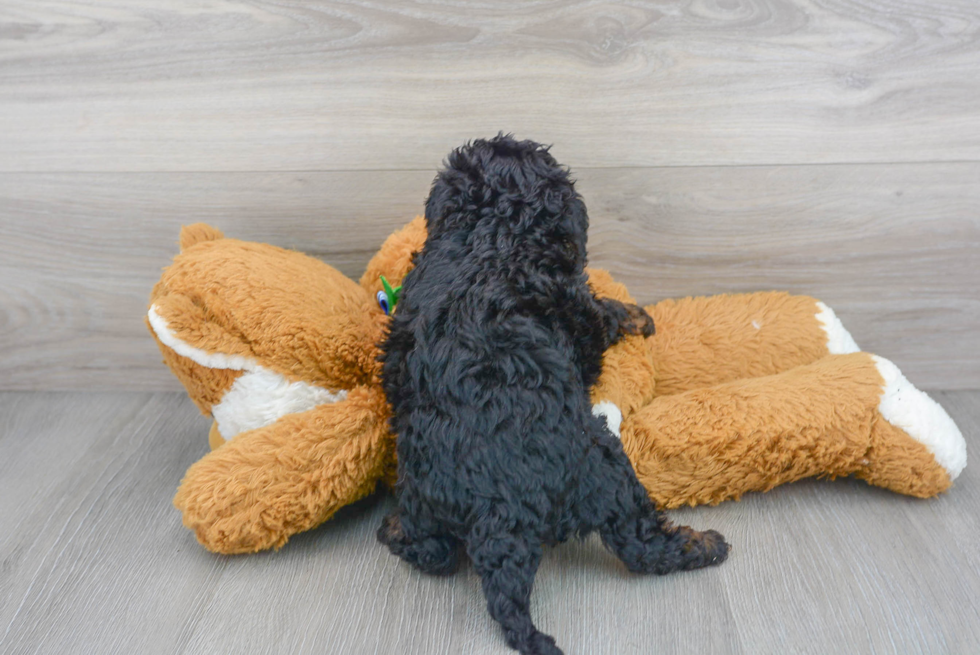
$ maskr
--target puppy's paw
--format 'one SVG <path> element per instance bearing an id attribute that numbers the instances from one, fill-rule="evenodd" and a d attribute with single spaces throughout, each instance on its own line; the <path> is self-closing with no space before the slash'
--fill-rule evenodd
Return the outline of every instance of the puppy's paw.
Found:
<path id="1" fill-rule="evenodd" d="M 708 558 L 707 565 L 713 565 L 723 563 L 727 558 L 730 550 L 730 546 L 725 540 L 724 536 L 716 531 L 712 530 L 708 530 L 703 533 L 703 540 Z"/>
<path id="2" fill-rule="evenodd" d="M 384 518 L 377 532 L 377 539 L 389 548 L 392 553 L 425 573 L 442 576 L 451 575 L 459 568 L 459 544 L 456 539 L 448 535 L 429 535 L 413 540 L 406 533 L 397 513 L 391 513 Z"/>
<path id="3" fill-rule="evenodd" d="M 621 326 L 622 333 L 633 335 L 640 334 L 646 338 L 655 334 L 655 328 L 653 318 L 640 306 L 633 304 L 624 304 L 627 314 L 627 319 Z"/>
<path id="4" fill-rule="evenodd" d="M 405 545 L 407 542 L 398 514 L 393 512 L 385 516 L 376 534 L 378 541 L 382 544 L 391 547 L 394 545 Z"/>
<path id="5" fill-rule="evenodd" d="M 729 545 L 721 534 L 713 530 L 699 532 L 686 527 L 678 530 L 688 538 L 682 549 L 685 561 L 682 567 L 687 570 L 720 564 L 726 560 L 730 549 Z"/>
<path id="6" fill-rule="evenodd" d="M 557 646 L 554 638 L 536 630 L 532 635 L 523 642 L 517 641 L 510 643 L 511 647 L 516 649 L 523 655 L 563 655 L 563 651 Z"/>

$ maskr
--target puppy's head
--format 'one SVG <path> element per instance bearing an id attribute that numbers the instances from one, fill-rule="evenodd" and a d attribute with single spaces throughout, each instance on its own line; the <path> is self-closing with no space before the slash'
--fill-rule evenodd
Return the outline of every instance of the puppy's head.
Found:
<path id="1" fill-rule="evenodd" d="M 588 218 L 584 204 L 576 191 L 568 170 L 556 162 L 545 146 L 529 140 L 518 141 L 509 135 L 500 134 L 493 138 L 476 140 L 452 151 L 446 161 L 445 167 L 435 178 L 426 206 L 427 234 L 437 238 L 450 234 L 458 238 L 491 243 L 505 256 L 518 256 L 523 253 L 547 259 L 548 264 L 572 269 L 584 266 L 585 260 Z"/>

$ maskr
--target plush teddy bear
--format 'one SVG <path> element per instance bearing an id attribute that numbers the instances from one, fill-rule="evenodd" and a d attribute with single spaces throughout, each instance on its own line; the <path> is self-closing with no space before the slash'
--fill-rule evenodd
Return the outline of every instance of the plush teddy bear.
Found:
<path id="1" fill-rule="evenodd" d="M 219 553 L 241 553 L 281 547 L 291 535 L 320 525 L 342 507 L 372 492 L 380 479 L 391 487 L 395 479 L 394 438 L 388 427 L 388 406 L 379 382 L 378 348 L 390 311 L 397 311 L 397 283 L 412 266 L 412 255 L 425 240 L 425 221 L 419 217 L 387 239 L 358 284 L 328 265 L 303 254 L 268 245 L 225 239 L 220 231 L 202 223 L 182 228 L 181 250 L 152 291 L 147 321 L 166 362 L 203 413 L 213 418 L 210 453 L 189 468 L 173 501 L 204 547 Z M 851 475 L 900 493 L 926 498 L 946 490 L 966 464 L 965 442 L 953 421 L 937 403 L 910 384 L 892 362 L 860 351 L 831 310 L 812 298 L 774 292 L 662 301 L 646 308 L 656 321 L 655 337 L 627 337 L 605 352 L 602 378 L 593 391 L 594 409 L 621 438 L 639 479 L 661 507 L 715 503 L 806 477 Z M 603 270 L 590 270 L 590 283 L 598 294 L 633 303 L 627 290 Z"/>

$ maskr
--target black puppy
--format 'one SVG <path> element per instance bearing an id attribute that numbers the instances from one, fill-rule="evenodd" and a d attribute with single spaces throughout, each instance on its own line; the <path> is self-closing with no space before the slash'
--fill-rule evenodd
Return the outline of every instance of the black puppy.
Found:
<path id="1" fill-rule="evenodd" d="M 584 272 L 588 216 L 567 171 L 541 145 L 501 135 L 456 149 L 435 180 L 426 204 L 427 239 L 405 281 L 383 350 L 383 385 L 393 409 L 392 426 L 397 435 L 398 509 L 384 520 L 377 537 L 396 554 L 427 573 L 454 573 L 462 545 L 481 577 L 490 613 L 503 626 L 508 644 L 526 654 L 561 653 L 552 638 L 536 630 L 529 613 L 529 596 L 544 544 L 551 545 L 598 530 L 604 544 L 634 572 L 661 574 L 723 562 L 729 549 L 720 534 L 673 527 L 656 509 L 637 479 L 621 445 L 591 409 L 589 390 L 600 374 L 603 351 L 626 333 L 653 334 L 653 320 L 639 307 L 594 297 Z"/>

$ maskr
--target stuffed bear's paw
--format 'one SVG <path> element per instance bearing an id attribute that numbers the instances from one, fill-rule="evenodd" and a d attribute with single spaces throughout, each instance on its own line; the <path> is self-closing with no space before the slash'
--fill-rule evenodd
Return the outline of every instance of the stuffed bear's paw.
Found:
<path id="1" fill-rule="evenodd" d="M 934 400 L 909 382 L 895 364 L 882 357 L 871 355 L 884 383 L 878 410 L 881 416 L 892 426 L 902 431 L 917 442 L 922 444 L 948 476 L 950 482 L 958 476 L 966 466 L 967 460 L 966 443 L 959 428 L 946 411 Z M 878 441 L 878 449 L 884 457 L 891 442 L 882 436 Z M 901 450 L 909 451 L 907 447 Z"/>
<path id="2" fill-rule="evenodd" d="M 269 511 L 261 512 L 255 507 L 249 507 L 224 493 L 215 493 L 213 489 L 199 489 L 184 482 L 174 499 L 174 504 L 182 513 L 183 525 L 192 530 L 200 543 L 210 551 L 223 554 L 251 553 L 269 549 L 278 549 L 286 543 L 289 533 L 281 529 L 275 529 L 274 525 L 282 522 L 274 520 Z"/>

